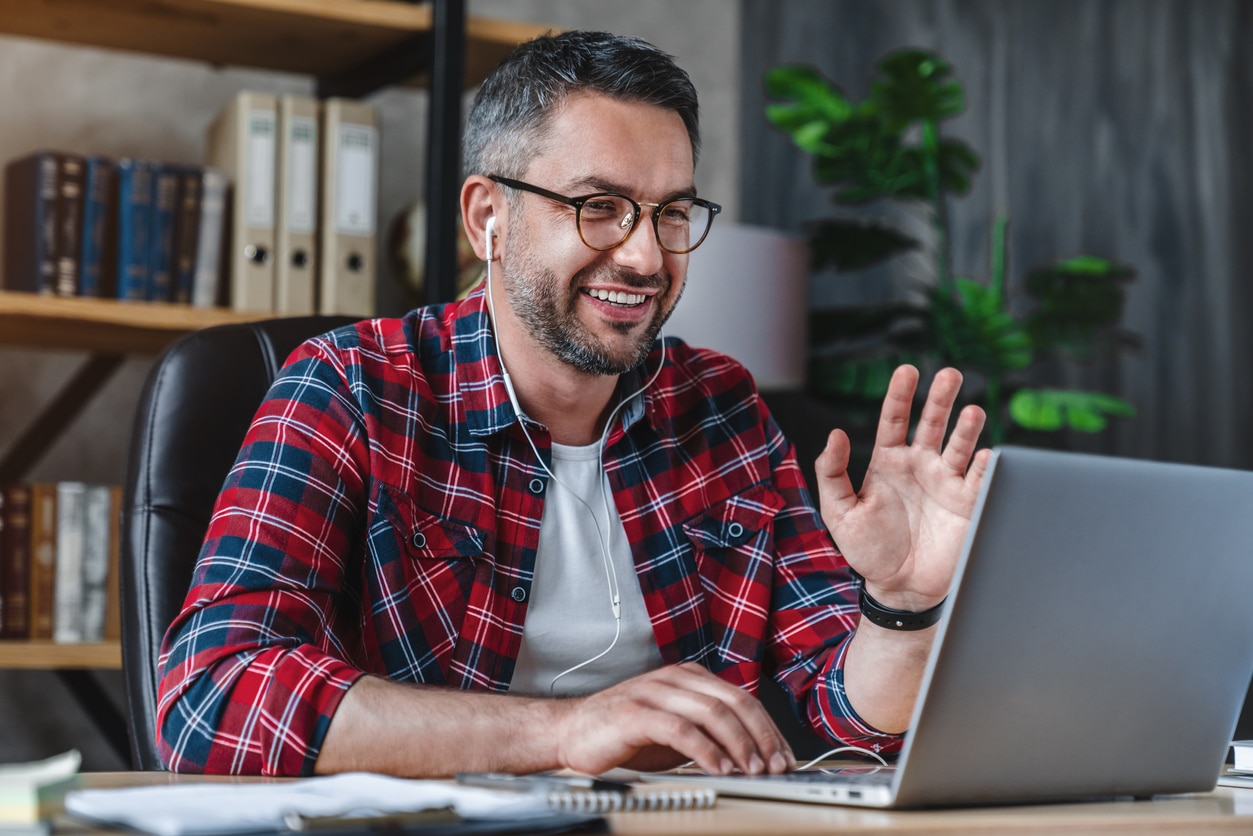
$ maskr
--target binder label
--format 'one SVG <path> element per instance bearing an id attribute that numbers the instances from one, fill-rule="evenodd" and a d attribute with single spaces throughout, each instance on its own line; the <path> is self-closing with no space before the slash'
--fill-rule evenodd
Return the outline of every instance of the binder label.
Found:
<path id="1" fill-rule="evenodd" d="M 273 109 L 252 109 L 247 112 L 247 131 L 246 190 L 244 206 L 246 225 L 261 228 L 272 228 L 274 224 L 276 131 L 276 115 Z"/>
<path id="2" fill-rule="evenodd" d="M 287 229 L 291 232 L 313 234 L 316 226 L 317 143 L 317 117 L 291 116 L 289 126 L 287 150 L 287 191 L 285 202 L 287 212 L 285 220 Z"/>
<path id="3" fill-rule="evenodd" d="M 376 193 L 378 132 L 374 126 L 355 124 L 340 124 L 337 148 L 335 225 L 338 233 L 361 236 L 374 236 L 376 223 Z"/>

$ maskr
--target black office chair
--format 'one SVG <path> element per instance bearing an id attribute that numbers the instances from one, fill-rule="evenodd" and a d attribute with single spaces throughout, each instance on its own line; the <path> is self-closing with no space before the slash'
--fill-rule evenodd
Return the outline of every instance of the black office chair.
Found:
<path id="1" fill-rule="evenodd" d="M 162 770 L 156 747 L 157 662 L 164 632 L 181 608 L 215 501 L 257 407 L 286 357 L 304 340 L 355 320 L 339 316 L 311 316 L 214 327 L 191 333 L 168 347 L 151 369 L 139 401 L 131 442 L 122 519 L 121 572 L 123 669 L 127 698 L 133 768 L 145 770 Z"/>

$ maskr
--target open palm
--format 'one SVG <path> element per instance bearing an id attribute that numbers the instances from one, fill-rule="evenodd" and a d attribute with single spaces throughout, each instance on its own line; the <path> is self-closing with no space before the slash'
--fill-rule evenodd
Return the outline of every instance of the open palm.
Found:
<path id="1" fill-rule="evenodd" d="M 933 379 L 912 444 L 908 439 L 910 412 L 919 376 L 915 368 L 903 365 L 894 372 L 883 406 L 870 464 L 860 492 L 854 491 L 848 475 L 849 441 L 844 431 L 834 430 L 816 464 L 822 518 L 851 567 L 874 589 L 874 597 L 890 607 L 918 611 L 935 605 L 947 594 L 991 452 L 974 450 L 986 416 L 980 408 L 970 405 L 961 412 L 946 446 L 945 433 L 962 378 L 955 369 L 943 369 Z"/>

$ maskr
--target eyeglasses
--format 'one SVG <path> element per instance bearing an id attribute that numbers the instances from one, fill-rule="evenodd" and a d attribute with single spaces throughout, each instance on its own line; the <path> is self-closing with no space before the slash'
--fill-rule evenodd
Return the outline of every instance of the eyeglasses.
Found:
<path id="1" fill-rule="evenodd" d="M 583 243 L 595 251 L 608 251 L 624 243 L 636 228 L 644 206 L 653 207 L 652 222 L 657 242 L 662 249 L 673 254 L 686 254 L 697 248 L 704 240 L 715 216 L 722 211 L 721 205 L 699 198 L 687 197 L 674 199 L 661 203 L 641 203 L 624 195 L 612 193 L 599 193 L 575 197 L 568 197 L 519 180 L 489 174 L 489 179 L 508 187 L 526 191 L 575 208 L 576 227 Z"/>

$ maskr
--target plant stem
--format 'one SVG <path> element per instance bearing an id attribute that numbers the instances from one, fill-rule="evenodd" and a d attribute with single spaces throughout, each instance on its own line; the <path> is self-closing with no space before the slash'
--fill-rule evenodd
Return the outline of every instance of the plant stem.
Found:
<path id="1" fill-rule="evenodd" d="M 1002 382 L 1000 373 L 987 374 L 986 383 L 986 394 L 985 409 L 987 416 L 985 432 L 991 446 L 995 446 L 1004 442 L 1004 425 L 1002 420 L 1001 395 L 1001 386 Z"/>
<path id="2" fill-rule="evenodd" d="M 950 260 L 948 222 L 945 202 L 941 187 L 939 168 L 939 126 L 936 120 L 924 120 L 921 127 L 924 168 L 931 210 L 932 222 L 935 238 L 937 286 L 946 294 L 951 294 L 954 290 Z"/>
<path id="3" fill-rule="evenodd" d="M 991 272 L 990 282 L 992 294 L 1001 310 L 1008 312 L 1008 301 L 1006 287 L 1007 253 L 1006 246 L 1007 216 L 999 213 L 994 222 L 992 233 Z M 991 372 L 987 374 L 985 409 L 987 416 L 987 435 L 993 447 L 1004 441 L 1003 407 L 1001 402 L 1002 388 L 1002 375 L 998 372 Z"/>

